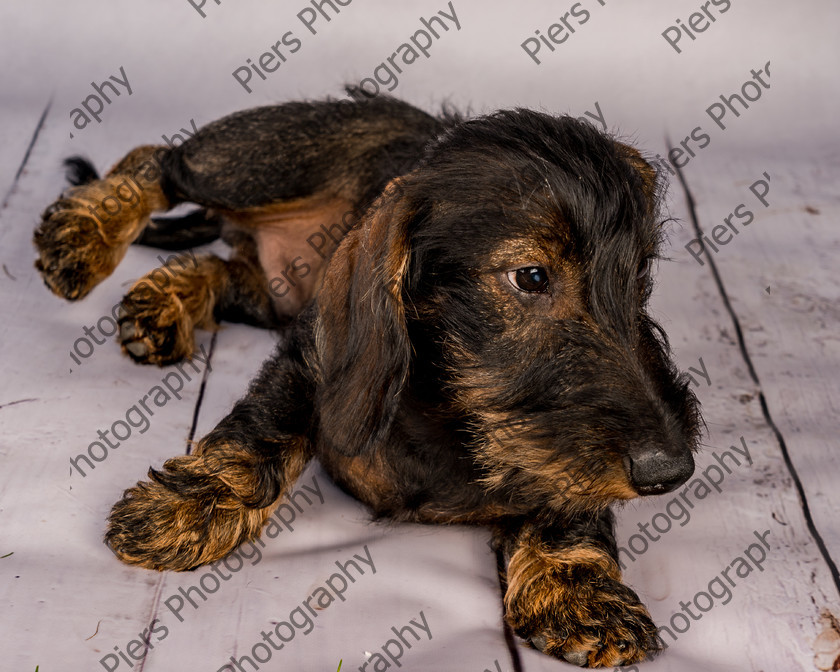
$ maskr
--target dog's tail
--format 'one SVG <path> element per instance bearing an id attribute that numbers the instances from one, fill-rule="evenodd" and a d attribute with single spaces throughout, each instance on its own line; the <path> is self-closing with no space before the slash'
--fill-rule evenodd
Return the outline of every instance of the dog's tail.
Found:
<path id="1" fill-rule="evenodd" d="M 167 217 L 152 217 L 149 224 L 132 244 L 174 251 L 182 250 L 207 244 L 219 238 L 221 234 L 222 217 L 204 208 L 199 208 L 181 216 Z M 64 160 L 67 181 L 74 186 L 80 186 L 100 179 L 98 172 L 91 161 L 80 156 L 72 156 Z"/>

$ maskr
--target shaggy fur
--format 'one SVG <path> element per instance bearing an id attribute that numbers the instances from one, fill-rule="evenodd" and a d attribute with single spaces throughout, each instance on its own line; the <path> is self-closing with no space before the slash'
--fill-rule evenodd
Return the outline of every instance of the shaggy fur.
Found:
<path id="1" fill-rule="evenodd" d="M 225 319 L 286 330 L 280 344 L 233 411 L 188 454 L 173 458 L 126 493 L 111 512 L 106 540 L 123 561 L 158 570 L 187 570 L 222 558 L 245 540 L 253 539 L 309 461 L 317 458 L 339 486 L 369 506 L 377 517 L 426 523 L 466 523 L 490 526 L 504 560 L 505 617 L 517 633 L 545 652 L 591 668 L 635 662 L 658 649 L 655 626 L 635 593 L 621 582 L 610 503 L 673 490 L 691 476 L 700 420 L 697 401 L 671 360 L 664 332 L 645 312 L 652 285 L 649 271 L 662 239 L 657 173 L 634 149 L 574 119 L 515 109 L 465 121 L 453 115 L 434 117 L 397 100 L 354 95 L 352 100 L 288 104 L 245 111 L 210 124 L 178 148 L 137 148 L 101 180 L 85 162 L 74 162 L 78 184 L 47 209 L 35 236 L 39 267 L 50 290 L 70 300 L 81 298 L 116 267 L 131 241 L 171 248 L 206 241 L 219 232 L 234 248 L 229 261 L 206 254 L 161 290 L 148 277 L 137 282 L 124 299 L 120 337 L 124 351 L 138 362 L 166 364 L 192 355 L 195 327 L 212 328 Z M 142 189 L 137 204 L 96 208 L 128 179 Z M 187 201 L 203 208 L 185 218 L 155 222 L 150 213 Z"/>

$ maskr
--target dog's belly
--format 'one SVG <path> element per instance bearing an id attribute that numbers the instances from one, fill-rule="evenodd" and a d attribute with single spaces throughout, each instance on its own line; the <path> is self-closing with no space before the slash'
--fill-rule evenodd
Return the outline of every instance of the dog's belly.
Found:
<path id="1" fill-rule="evenodd" d="M 327 262 L 340 241 L 355 221 L 349 214 L 354 204 L 344 198 L 317 196 L 239 211 L 223 213 L 236 228 L 244 229 L 254 240 L 257 246 L 259 261 L 278 316 L 295 316 L 312 299 L 321 285 Z"/>

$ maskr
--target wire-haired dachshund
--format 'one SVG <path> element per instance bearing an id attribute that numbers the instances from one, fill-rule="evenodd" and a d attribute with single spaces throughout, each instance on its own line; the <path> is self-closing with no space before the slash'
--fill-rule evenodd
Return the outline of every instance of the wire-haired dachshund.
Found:
<path id="1" fill-rule="evenodd" d="M 186 455 L 175 456 L 126 493 L 112 510 L 105 539 L 121 560 L 155 570 L 186 570 L 223 558 L 244 541 L 255 538 L 309 461 L 316 457 L 338 485 L 370 507 L 375 516 L 402 521 L 490 526 L 501 558 L 505 617 L 515 631 L 545 653 L 593 667 L 634 663 L 660 648 L 656 628 L 636 594 L 620 580 L 611 503 L 671 491 L 690 478 L 701 422 L 697 400 L 671 360 L 665 334 L 646 312 L 662 233 L 657 172 L 635 149 L 573 118 L 517 109 L 469 119 L 447 112 L 435 117 L 398 100 L 350 92 L 350 99 L 297 102 L 239 112 L 204 127 L 178 147 L 143 146 L 131 151 L 101 180 L 88 162 L 71 160 L 76 185 L 46 210 L 35 236 L 38 268 L 51 291 L 70 300 L 80 299 L 115 269 L 131 243 L 182 249 L 220 236 L 233 247 L 229 260 L 207 253 L 158 282 L 154 271 L 135 283 L 122 302 L 119 338 L 123 350 L 137 362 L 164 365 L 192 356 L 195 328 L 213 329 L 225 320 L 284 330 L 279 346 L 231 412 Z M 150 214 L 187 202 L 201 207 L 182 217 L 151 219 Z"/>

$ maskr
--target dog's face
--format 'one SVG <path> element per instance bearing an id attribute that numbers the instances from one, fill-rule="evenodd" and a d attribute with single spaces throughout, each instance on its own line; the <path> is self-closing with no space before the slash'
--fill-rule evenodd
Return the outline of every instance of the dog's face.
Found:
<path id="1" fill-rule="evenodd" d="M 670 491 L 690 478 L 699 431 L 698 403 L 669 358 L 665 335 L 645 312 L 651 289 L 651 265 L 657 257 L 661 234 L 655 171 L 632 149 L 573 119 L 520 111 L 500 113 L 459 125 L 434 143 L 420 168 L 391 185 L 331 263 L 321 296 L 320 351 L 327 377 L 351 378 L 354 369 L 371 391 L 365 400 L 353 399 L 353 408 L 325 393 L 321 398 L 328 436 L 335 418 L 354 414 L 359 442 L 348 451 L 363 451 L 384 437 L 414 379 L 433 380 L 439 396 L 466 418 L 469 450 L 481 468 L 484 485 L 525 510 L 538 507 L 596 509 L 619 499 Z M 335 426 L 336 435 L 351 428 Z"/>

